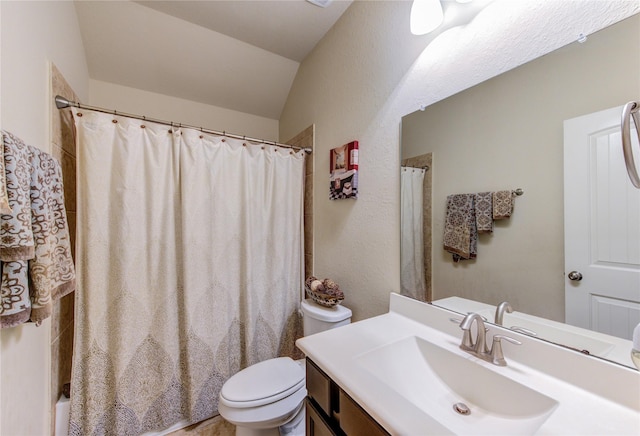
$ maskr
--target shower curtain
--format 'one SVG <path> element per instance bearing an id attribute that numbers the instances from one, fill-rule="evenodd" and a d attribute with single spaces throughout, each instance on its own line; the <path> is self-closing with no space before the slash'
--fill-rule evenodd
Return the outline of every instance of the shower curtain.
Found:
<path id="1" fill-rule="evenodd" d="M 218 395 L 225 380 L 244 367 L 269 358 L 293 353 L 294 339 L 302 333 L 298 311 L 302 290 L 304 152 L 205 134 L 195 129 L 184 129 L 81 109 L 74 109 L 78 152 L 78 207 L 76 325 L 73 366 L 70 435 L 112 434 L 122 436 L 167 428 L 177 422 L 195 423 L 217 413 Z"/>
<path id="2" fill-rule="evenodd" d="M 402 167 L 401 172 L 401 294 L 423 301 L 426 299 L 426 289 L 424 269 L 423 217 L 423 187 L 425 170 L 421 168 Z"/>

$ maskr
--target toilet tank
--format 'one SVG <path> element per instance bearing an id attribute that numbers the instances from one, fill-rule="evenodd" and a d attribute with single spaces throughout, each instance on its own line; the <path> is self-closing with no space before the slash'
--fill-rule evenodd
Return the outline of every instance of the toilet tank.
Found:
<path id="1" fill-rule="evenodd" d="M 305 299 L 301 304 L 303 315 L 303 335 L 307 336 L 334 328 L 342 326 L 350 323 L 352 314 L 351 310 L 345 307 L 338 305 L 331 307 L 327 307 L 321 306 L 309 299 Z"/>

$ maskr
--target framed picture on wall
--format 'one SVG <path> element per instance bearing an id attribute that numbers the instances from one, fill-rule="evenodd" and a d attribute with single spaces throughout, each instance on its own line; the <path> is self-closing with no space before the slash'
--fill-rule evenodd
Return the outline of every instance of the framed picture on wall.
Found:
<path id="1" fill-rule="evenodd" d="M 352 142 L 330 150 L 330 199 L 357 199 L 358 195 L 358 141 L 352 141 Z"/>

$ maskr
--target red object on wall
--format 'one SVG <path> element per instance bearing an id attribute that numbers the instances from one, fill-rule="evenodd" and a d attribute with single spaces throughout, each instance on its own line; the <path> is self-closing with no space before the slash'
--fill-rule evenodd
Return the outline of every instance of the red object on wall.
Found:
<path id="1" fill-rule="evenodd" d="M 338 199 L 351 198 L 356 199 L 358 196 L 358 160 L 359 146 L 358 141 L 353 141 L 342 146 L 334 148 L 330 150 L 330 199 Z"/>
<path id="2" fill-rule="evenodd" d="M 346 171 L 353 170 L 358 170 L 358 154 L 359 150 L 358 145 L 358 141 L 353 141 L 340 147 L 334 148 L 330 150 L 330 173 L 342 170 Z"/>

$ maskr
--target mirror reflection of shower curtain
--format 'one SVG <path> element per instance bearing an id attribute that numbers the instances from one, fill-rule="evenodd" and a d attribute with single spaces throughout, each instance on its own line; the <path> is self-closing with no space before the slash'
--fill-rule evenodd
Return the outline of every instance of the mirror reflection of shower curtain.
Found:
<path id="1" fill-rule="evenodd" d="M 189 424 L 207 419 L 217 412 L 218 396 L 223 383 L 240 369 L 268 358 L 291 354 L 302 323 L 298 311 L 303 280 L 303 229 L 304 153 L 200 132 L 86 110 L 73 109 L 78 138 L 78 209 L 76 319 L 73 363 L 70 435 L 134 435 L 166 429 L 176 423 Z"/>
<path id="2" fill-rule="evenodd" d="M 401 294 L 423 301 L 426 299 L 426 291 L 424 261 L 423 222 L 423 187 L 425 170 L 421 168 L 403 167 L 401 171 Z"/>

